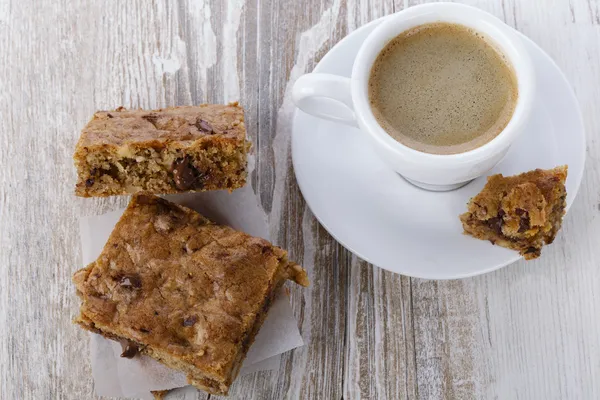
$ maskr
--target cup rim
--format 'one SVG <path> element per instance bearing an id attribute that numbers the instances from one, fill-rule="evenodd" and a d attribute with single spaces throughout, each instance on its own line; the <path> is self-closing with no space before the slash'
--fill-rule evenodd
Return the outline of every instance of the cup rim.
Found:
<path id="1" fill-rule="evenodd" d="M 533 64 L 521 41 L 509 26 L 494 16 L 480 9 L 463 4 L 443 2 L 423 4 L 411 7 L 390 16 L 374 29 L 368 36 L 359 50 L 351 73 L 351 89 L 357 121 L 361 128 L 370 134 L 378 143 L 407 158 L 442 162 L 469 162 L 490 158 L 510 145 L 522 129 L 533 102 L 534 90 L 534 73 Z M 463 25 L 488 37 L 503 55 L 512 67 L 517 79 L 518 96 L 514 112 L 505 128 L 493 139 L 481 146 L 465 152 L 454 154 L 436 154 L 419 151 L 397 141 L 389 135 L 377 121 L 371 109 L 368 98 L 368 82 L 372 65 L 379 54 L 389 41 L 403 32 L 420 25 L 436 22 L 447 22 Z M 391 37 L 387 39 L 389 29 L 393 30 L 399 25 L 403 26 Z M 423 16 L 432 16 L 431 21 L 427 22 L 414 21 Z"/>

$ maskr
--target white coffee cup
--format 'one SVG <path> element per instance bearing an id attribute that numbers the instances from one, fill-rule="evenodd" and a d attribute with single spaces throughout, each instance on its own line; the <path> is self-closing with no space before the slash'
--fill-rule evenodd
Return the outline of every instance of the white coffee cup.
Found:
<path id="1" fill-rule="evenodd" d="M 393 169 L 413 184 L 426 189 L 440 191 L 455 189 L 484 174 L 494 167 L 504 156 L 513 142 L 526 128 L 534 100 L 535 81 L 533 64 L 520 39 L 514 31 L 497 18 L 474 7 L 453 3 L 431 3 L 408 8 L 385 19 L 364 41 L 354 62 L 351 78 L 328 74 L 314 73 L 304 75 L 297 80 L 293 89 L 293 100 L 300 109 L 318 117 L 358 127 L 368 136 L 378 155 Z M 403 32 L 420 25 L 435 22 L 444 22 L 460 24 L 479 32 L 504 55 L 513 68 L 517 80 L 518 96 L 513 115 L 505 129 L 492 140 L 480 147 L 463 153 L 447 155 L 430 154 L 407 147 L 389 136 L 376 120 L 370 107 L 368 96 L 368 84 L 371 68 L 378 55 L 388 42 Z M 332 99 L 342 103 L 354 112 L 349 112 L 338 106 L 332 106 Z"/>

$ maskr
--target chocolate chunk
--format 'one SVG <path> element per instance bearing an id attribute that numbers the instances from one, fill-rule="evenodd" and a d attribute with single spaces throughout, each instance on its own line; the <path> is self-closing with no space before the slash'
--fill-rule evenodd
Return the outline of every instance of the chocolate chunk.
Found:
<path id="1" fill-rule="evenodd" d="M 530 220 L 527 216 L 526 218 L 522 218 L 520 219 L 518 233 L 523 233 L 530 229 L 531 228 L 530 224 Z"/>
<path id="2" fill-rule="evenodd" d="M 194 124 L 200 132 L 204 132 L 208 134 L 212 134 L 215 133 L 212 126 L 206 121 L 199 118 L 198 118 L 195 124 Z"/>
<path id="3" fill-rule="evenodd" d="M 191 316 L 186 318 L 183 320 L 183 326 L 185 327 L 189 327 L 194 325 L 197 321 L 197 317 L 195 316 Z"/>
<path id="4" fill-rule="evenodd" d="M 263 246 L 261 252 L 263 254 L 268 254 L 266 253 L 271 254 L 272 252 L 272 247 L 270 246 Z"/>
<path id="5" fill-rule="evenodd" d="M 198 189 L 202 188 L 202 175 L 192 163 L 191 157 L 187 156 L 183 158 L 180 158 L 174 161 L 171 168 L 176 188 L 180 190 Z"/>
<path id="6" fill-rule="evenodd" d="M 538 249 L 534 247 L 528 247 L 524 252 L 524 254 L 528 254 L 537 253 L 539 249 Z"/>
<path id="7" fill-rule="evenodd" d="M 504 210 L 503 209 L 499 209 L 498 213 L 498 217 L 503 218 L 506 214 Z"/>
<path id="8" fill-rule="evenodd" d="M 502 231 L 503 221 L 501 217 L 495 217 L 488 220 L 487 221 L 488 226 L 496 232 L 497 234 L 502 235 Z"/>
<path id="9" fill-rule="evenodd" d="M 528 211 L 525 210 L 520 208 L 516 208 L 515 210 L 515 214 L 520 217 L 518 233 L 523 233 L 530 229 L 531 228 L 530 224 L 530 220 Z"/>
<path id="10" fill-rule="evenodd" d="M 140 332 L 145 333 L 150 333 L 150 330 L 144 328 L 140 328 Z"/>
<path id="11" fill-rule="evenodd" d="M 121 357 L 131 359 L 137 355 L 139 351 L 139 349 L 138 345 L 131 341 L 127 343 L 127 344 L 124 351 L 122 352 Z"/>
<path id="12" fill-rule="evenodd" d="M 124 288 L 131 289 L 138 289 L 142 287 L 142 281 L 139 275 L 129 274 L 131 275 L 124 275 L 120 277 L 119 282 L 120 286 Z"/>
<path id="13" fill-rule="evenodd" d="M 114 118 L 114 116 L 112 114 L 108 113 L 107 112 L 107 117 L 110 118 Z"/>
<path id="14" fill-rule="evenodd" d="M 108 170 L 104 169 L 102 170 L 103 174 L 108 175 L 113 178 L 113 179 L 118 180 L 119 176 L 119 170 L 117 166 L 113 164 L 111 164 L 109 169 Z"/>
<path id="15" fill-rule="evenodd" d="M 85 181 L 85 183 L 86 187 L 90 187 L 94 185 L 95 181 L 93 178 L 90 178 Z"/>
<path id="16" fill-rule="evenodd" d="M 90 175 L 92 176 L 96 176 L 98 173 L 98 169 L 96 168 L 91 168 L 90 171 Z"/>

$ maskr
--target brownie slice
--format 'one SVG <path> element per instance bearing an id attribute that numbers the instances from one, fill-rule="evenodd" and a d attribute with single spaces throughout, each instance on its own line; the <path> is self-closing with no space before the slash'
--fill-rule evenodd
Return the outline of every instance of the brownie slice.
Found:
<path id="1" fill-rule="evenodd" d="M 552 243 L 561 226 L 566 204 L 566 193 L 565 184 L 567 176 L 567 165 L 548 170 L 538 169 L 515 176 L 505 177 L 500 174 L 490 176 L 483 190 L 468 203 L 468 211 L 460 216 L 465 233 L 482 240 L 488 240 L 493 244 L 516 250 L 528 260 L 539 257 L 543 245 Z"/>
<path id="2" fill-rule="evenodd" d="M 138 352 L 152 357 L 170 367 L 185 372 L 191 384 L 210 393 L 225 395 L 236 376 L 280 286 L 288 279 L 305 286 L 309 285 L 306 273 L 300 266 L 288 260 L 286 252 L 265 240 L 216 224 L 194 211 L 149 194 L 135 195 L 111 235 L 98 259 L 74 274 L 73 280 L 82 302 L 79 315 L 75 320 L 81 327 L 109 338 L 130 342 L 122 356 L 134 357 Z"/>
<path id="3" fill-rule="evenodd" d="M 176 107 L 149 111 L 141 110 L 127 110 L 121 107 L 116 110 L 96 112 L 92 119 L 83 130 L 75 150 L 74 159 L 78 175 L 75 194 L 83 197 L 121 195 L 144 191 L 155 193 L 173 193 L 225 189 L 231 190 L 244 186 L 246 177 L 247 153 L 250 144 L 246 140 L 243 109 L 236 103 L 228 105 L 209 105 Z"/>

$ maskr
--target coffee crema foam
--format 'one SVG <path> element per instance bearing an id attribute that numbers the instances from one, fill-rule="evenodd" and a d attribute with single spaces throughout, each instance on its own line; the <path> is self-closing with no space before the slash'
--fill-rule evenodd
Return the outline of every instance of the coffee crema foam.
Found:
<path id="1" fill-rule="evenodd" d="M 512 68 L 501 53 L 479 33 L 462 25 L 441 22 L 418 26 L 393 38 L 379 54 L 372 68 L 369 81 L 369 101 L 376 119 L 386 132 L 397 141 L 418 151 L 436 154 L 456 154 L 472 150 L 491 141 L 504 129 L 512 117 L 518 97 L 517 80 Z"/>

